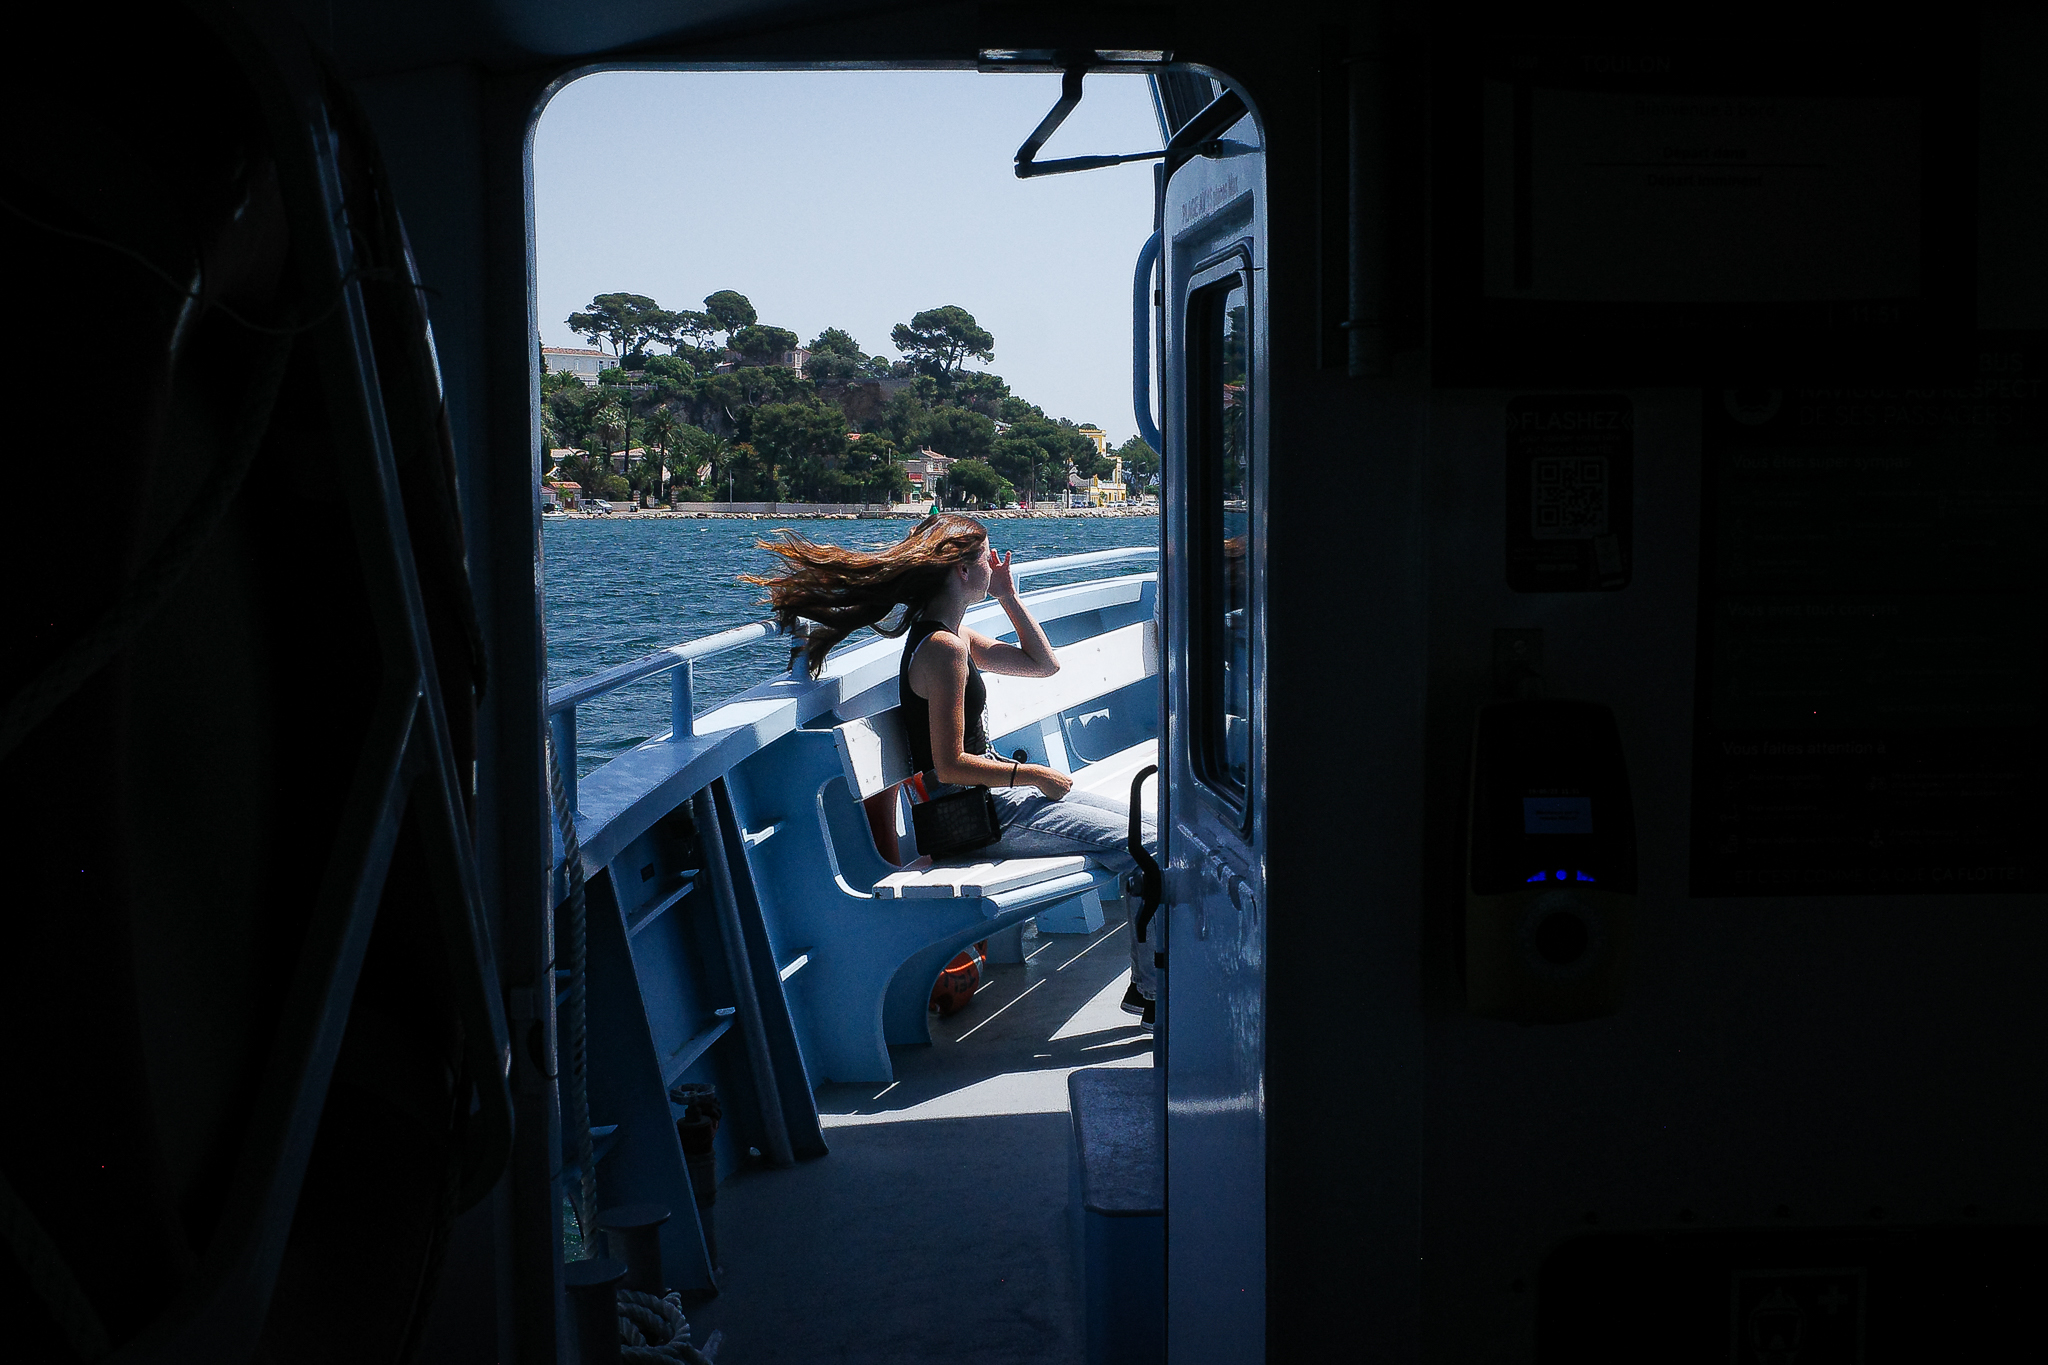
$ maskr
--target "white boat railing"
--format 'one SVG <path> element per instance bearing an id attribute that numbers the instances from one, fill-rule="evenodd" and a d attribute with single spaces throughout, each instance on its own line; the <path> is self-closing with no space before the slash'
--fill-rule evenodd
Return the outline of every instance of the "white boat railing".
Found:
<path id="1" fill-rule="evenodd" d="M 549 691 L 545 716 L 553 734 L 570 808 L 576 808 L 577 763 L 576 708 L 633 683 L 664 674 L 669 675 L 671 692 L 671 741 L 694 736 L 694 663 L 772 639 L 785 639 L 772 619 L 755 622 L 665 648 Z M 1016 581 L 1096 566 L 1158 556 L 1158 546 L 1138 546 L 1087 552 L 1015 564 L 1010 572 Z"/>

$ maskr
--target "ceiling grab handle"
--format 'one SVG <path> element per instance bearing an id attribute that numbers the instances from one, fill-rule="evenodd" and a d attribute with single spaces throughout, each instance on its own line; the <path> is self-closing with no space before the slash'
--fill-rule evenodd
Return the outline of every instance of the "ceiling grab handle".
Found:
<path id="1" fill-rule="evenodd" d="M 1081 156 L 1040 163 L 1034 160 L 1038 152 L 1080 102 L 1087 63 L 1093 53 L 1070 54 L 1065 58 L 1061 97 L 1019 148 L 1015 158 L 1015 174 L 1020 179 L 1055 174 L 1106 168 L 1131 162 L 1161 159 L 1167 155 L 1165 150 L 1134 154 Z"/>
<path id="2" fill-rule="evenodd" d="M 1163 454 L 1163 437 L 1152 415 L 1151 379 L 1154 295 L 1152 277 L 1162 249 L 1163 233 L 1155 229 L 1141 249 L 1137 259 L 1133 285 L 1133 402 L 1138 435 L 1157 454 Z"/>

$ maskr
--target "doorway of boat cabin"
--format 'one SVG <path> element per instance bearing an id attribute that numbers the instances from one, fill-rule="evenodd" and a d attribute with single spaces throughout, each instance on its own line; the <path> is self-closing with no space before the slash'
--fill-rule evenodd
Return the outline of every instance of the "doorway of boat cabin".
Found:
<path id="1" fill-rule="evenodd" d="M 894 1000 L 865 1055 L 832 1013 L 846 955 L 817 922 L 863 914 L 842 845 L 869 834 L 857 803 L 842 808 L 829 732 L 895 706 L 895 641 L 862 630 L 833 649 L 816 692 L 860 688 L 814 707 L 784 642 L 760 632 L 762 539 L 783 531 L 854 550 L 886 545 L 942 507 L 982 519 L 1073 674 L 1094 678 L 1047 715 L 1012 721 L 992 690 L 990 738 L 1003 758 L 1065 768 L 1083 791 L 1123 797 L 1161 734 L 1161 439 L 1150 415 L 1151 345 L 1134 353 L 1127 289 L 1159 210 L 1154 164 L 1170 127 L 1144 75 L 1095 70 L 1044 152 L 1139 154 L 1086 175 L 1013 172 L 1013 154 L 1068 86 L 1043 68 L 1030 72 L 610 72 L 572 82 L 543 112 L 533 157 L 540 378 L 539 544 L 551 729 L 587 872 L 591 1004 L 588 1158 L 578 1158 L 566 1099 L 561 1164 L 593 1163 L 598 1207 L 629 1197 L 674 1207 L 662 1236 L 670 1283 L 700 1295 L 690 1321 L 759 1359 L 818 1359 L 849 1337 L 890 1341 L 890 1360 L 953 1359 L 952 1314 L 975 1301 L 979 1360 L 1082 1359 L 1084 1330 L 1066 1244 L 1069 1074 L 1086 1069 L 1154 1070 L 1152 1024 L 1125 1005 L 1133 900 L 1104 883 L 1010 925 L 1019 944 L 968 944 L 979 986 L 934 994 L 925 1044 L 905 1044 Z M 1219 779 L 1249 792 L 1249 615 L 1236 611 L 1216 670 Z M 1246 545 L 1248 399 L 1218 479 L 1206 543 Z M 684 1163 L 662 1120 L 703 1126 L 702 1087 L 716 1083 L 726 1108 L 715 1151 Z M 564 1256 L 592 1260 L 606 1249 L 565 1183 Z M 1247 295 L 1213 308 L 1237 366 L 1245 369 Z M 991 601 L 965 624 L 996 637 L 1007 629 Z M 751 971 L 753 1003 L 718 993 Z M 964 1222 L 960 1197 L 993 1192 Z"/>

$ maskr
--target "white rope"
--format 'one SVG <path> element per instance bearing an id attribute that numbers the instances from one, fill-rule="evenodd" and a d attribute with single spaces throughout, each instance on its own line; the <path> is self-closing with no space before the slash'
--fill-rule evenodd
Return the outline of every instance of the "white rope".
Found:
<path id="1" fill-rule="evenodd" d="M 544 727 L 550 799 L 563 846 L 568 886 L 567 921 L 569 987 L 561 1023 L 568 1036 L 569 1064 L 563 1079 L 562 1120 L 566 1136 L 573 1138 L 579 1169 L 579 1185 L 573 1203 L 582 1235 L 590 1237 L 596 1201 L 593 1152 L 587 1080 L 587 944 L 584 876 L 579 844 L 551 728 Z"/>
<path id="2" fill-rule="evenodd" d="M 722 1333 L 713 1333 L 702 1350 L 691 1344 L 691 1330 L 681 1307 L 679 1292 L 673 1291 L 662 1297 L 622 1288 L 618 1290 L 618 1319 L 622 1343 L 621 1359 L 629 1365 L 672 1365 L 678 1361 L 690 1365 L 712 1365 Z"/>

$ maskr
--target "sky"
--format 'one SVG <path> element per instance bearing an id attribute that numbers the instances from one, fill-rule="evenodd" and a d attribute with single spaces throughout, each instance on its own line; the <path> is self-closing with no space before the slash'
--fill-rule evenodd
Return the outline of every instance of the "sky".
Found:
<path id="1" fill-rule="evenodd" d="M 806 342 L 830 325 L 848 330 L 868 353 L 897 358 L 890 329 L 925 308 L 957 303 L 995 337 L 992 370 L 1050 415 L 1099 426 L 1118 442 L 1135 433 L 1131 391 L 1131 276 L 1151 228 L 1151 162 L 1022 181 L 1011 170 L 1017 147 L 1059 96 L 1058 75 L 903 72 L 713 73 L 614 72 L 587 77 L 562 90 L 542 114 L 534 149 L 539 314 L 544 345 L 587 346 L 563 321 L 601 292 L 642 293 L 669 309 L 700 308 L 704 296 L 729 287 L 749 297 L 764 323 L 788 328 Z M 1039 157 L 1154 150 L 1160 137 L 1143 77 L 1090 75 L 1081 102 Z"/>

